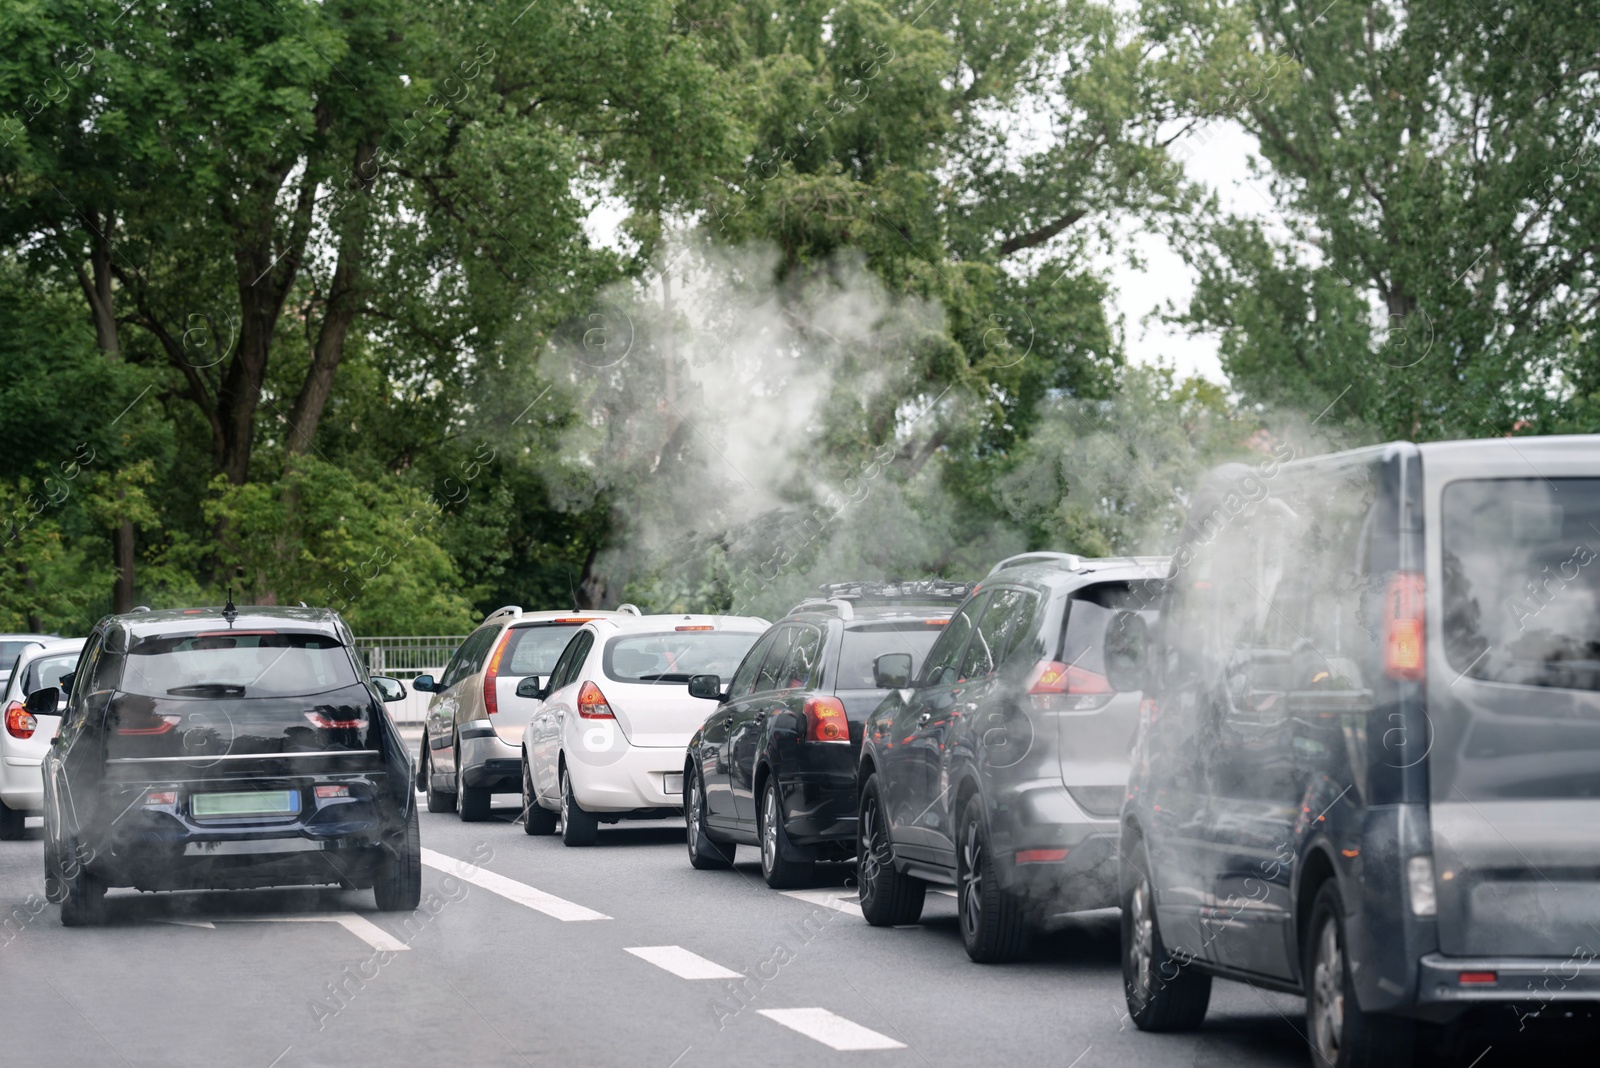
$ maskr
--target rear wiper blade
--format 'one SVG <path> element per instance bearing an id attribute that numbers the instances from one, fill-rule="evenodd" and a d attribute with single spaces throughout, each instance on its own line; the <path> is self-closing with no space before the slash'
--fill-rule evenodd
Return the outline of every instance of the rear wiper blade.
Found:
<path id="1" fill-rule="evenodd" d="M 166 691 L 167 695 L 174 696 L 243 696 L 246 687 L 237 684 L 217 683 L 202 683 L 171 688 Z"/>
<path id="2" fill-rule="evenodd" d="M 688 674 L 680 673 L 662 673 L 658 674 L 653 674 L 637 676 L 637 681 L 650 682 L 662 681 L 675 682 L 682 682 L 686 683 L 690 677 Z"/>

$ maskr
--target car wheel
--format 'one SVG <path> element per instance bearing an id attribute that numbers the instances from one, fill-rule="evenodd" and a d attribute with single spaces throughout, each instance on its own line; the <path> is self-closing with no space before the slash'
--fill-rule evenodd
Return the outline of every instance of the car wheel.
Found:
<path id="1" fill-rule="evenodd" d="M 563 764 L 560 773 L 561 801 L 560 817 L 562 841 L 566 846 L 590 846 L 596 843 L 599 822 L 596 816 L 583 810 L 573 797 L 570 780 L 567 770 Z"/>
<path id="2" fill-rule="evenodd" d="M 1354 990 L 1343 925 L 1344 908 L 1337 884 L 1331 879 L 1320 888 L 1313 905 L 1305 953 L 1307 1036 L 1313 1065 L 1317 1068 L 1375 1068 L 1380 1065 L 1410 1063 L 1416 1036 L 1415 1022 L 1399 1017 L 1363 1012 Z"/>
<path id="3" fill-rule="evenodd" d="M 1027 954 L 1028 931 L 1019 901 L 1000 884 L 988 840 L 981 803 L 975 796 L 968 802 L 964 811 L 957 854 L 958 920 L 964 946 L 970 958 L 978 963 L 998 963 L 1019 960 Z"/>
<path id="4" fill-rule="evenodd" d="M 691 865 L 697 870 L 726 870 L 732 867 L 737 844 L 731 842 L 725 843 L 712 838 L 705 823 L 705 798 L 702 772 L 696 770 L 686 771 L 684 807 L 687 829 L 687 846 Z"/>
<path id="5" fill-rule="evenodd" d="M 424 753 L 425 766 L 423 774 L 427 808 L 430 813 L 444 813 L 454 811 L 456 800 L 454 796 L 436 789 L 434 783 L 431 753 Z"/>
<path id="6" fill-rule="evenodd" d="M 554 833 L 558 824 L 559 814 L 544 808 L 539 804 L 532 780 L 529 766 L 525 754 L 522 763 L 522 791 L 523 827 L 525 834 L 532 836 L 548 836 Z"/>
<path id="7" fill-rule="evenodd" d="M 407 911 L 417 908 L 421 894 L 421 848 L 417 813 L 414 804 L 410 812 L 404 837 L 399 854 L 389 861 L 374 884 L 374 894 L 377 908 L 383 912 Z"/>
<path id="8" fill-rule="evenodd" d="M 894 926 L 916 923 L 920 918 L 925 900 L 927 885 L 925 881 L 896 871 L 886 816 L 877 774 L 871 774 L 864 785 L 858 822 L 857 867 L 860 903 L 864 917 L 874 926 Z"/>
<path id="9" fill-rule="evenodd" d="M 1125 865 L 1131 856 L 1141 867 L 1124 875 L 1121 923 L 1122 965 L 1126 1002 L 1131 1019 L 1140 1030 L 1151 1032 L 1177 1032 L 1197 1029 L 1207 1014 L 1212 978 L 1170 954 L 1164 945 L 1158 928 L 1148 852 L 1136 841 L 1123 851 Z"/>
<path id="10" fill-rule="evenodd" d="M 64 893 L 60 905 L 60 921 L 63 926 L 73 927 L 102 925 L 106 919 L 105 898 L 107 888 L 104 882 L 89 872 L 86 864 L 77 859 L 77 849 L 67 849 L 67 854 L 74 856 L 69 868 L 58 868 Z M 57 854 L 58 865 L 62 858 Z"/>
<path id="11" fill-rule="evenodd" d="M 455 743 L 455 765 L 456 807 L 459 818 L 464 822 L 481 822 L 489 819 L 492 795 L 488 789 L 466 786 L 463 780 L 462 753 L 458 736 Z"/>
<path id="12" fill-rule="evenodd" d="M 25 814 L 22 810 L 13 809 L 0 800 L 0 840 L 18 840 L 25 837 Z"/>
<path id="13" fill-rule="evenodd" d="M 769 887 L 780 890 L 795 888 L 811 880 L 815 866 L 809 861 L 790 861 L 783 855 L 790 845 L 784 825 L 780 798 L 775 779 L 770 776 L 764 785 L 758 827 L 758 836 L 760 844 L 762 873 Z"/>

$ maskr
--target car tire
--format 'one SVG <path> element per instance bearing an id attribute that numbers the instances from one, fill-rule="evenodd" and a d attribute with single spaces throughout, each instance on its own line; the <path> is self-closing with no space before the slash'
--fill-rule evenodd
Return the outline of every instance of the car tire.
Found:
<path id="1" fill-rule="evenodd" d="M 1212 984 L 1211 977 L 1167 952 L 1158 927 L 1149 857 L 1142 843 L 1135 840 L 1123 848 L 1124 864 L 1132 857 L 1140 867 L 1124 873 L 1121 920 L 1121 951 L 1125 998 L 1130 1018 L 1140 1030 L 1150 1032 L 1180 1032 L 1198 1029 L 1206 1016 Z"/>
<path id="2" fill-rule="evenodd" d="M 727 870 L 732 867 L 737 843 L 725 843 L 713 838 L 707 828 L 703 776 L 699 769 L 686 770 L 684 804 L 687 829 L 686 837 L 690 863 L 696 870 Z"/>
<path id="3" fill-rule="evenodd" d="M 1376 1068 L 1381 1065 L 1410 1064 L 1418 1030 L 1414 1021 L 1400 1017 L 1365 1012 L 1359 1007 L 1346 949 L 1343 900 L 1334 879 L 1323 883 L 1314 900 L 1304 953 L 1306 984 L 1307 1039 L 1314 1068 Z"/>
<path id="4" fill-rule="evenodd" d="M 430 813 L 447 813 L 455 810 L 456 798 L 452 795 L 436 789 L 434 785 L 431 753 L 425 753 L 425 766 L 423 774 L 427 808 Z M 424 745 L 428 745 L 425 738 Z"/>
<path id="5" fill-rule="evenodd" d="M 418 814 L 413 804 L 409 815 L 400 853 L 388 862 L 374 883 L 374 895 L 377 909 L 388 912 L 408 911 L 419 907 L 421 892 L 421 871 L 422 865 Z"/>
<path id="6" fill-rule="evenodd" d="M 1001 963 L 1020 960 L 1028 954 L 1029 932 L 1020 900 L 1001 886 L 989 839 L 981 801 L 974 796 L 965 806 L 960 826 L 957 856 L 958 922 L 964 946 L 970 958 L 976 963 Z"/>
<path id="7" fill-rule="evenodd" d="M 561 799 L 560 823 L 563 845 L 580 847 L 594 845 L 597 839 L 599 822 L 596 816 L 583 810 L 572 794 L 570 780 L 567 770 L 563 764 L 560 773 Z"/>
<path id="8" fill-rule="evenodd" d="M 524 834 L 531 836 L 548 836 L 555 833 L 559 820 L 559 814 L 543 807 L 539 804 L 532 780 L 529 766 L 525 754 L 522 763 L 522 792 L 523 824 Z"/>
<path id="9" fill-rule="evenodd" d="M 811 861 L 793 861 L 785 858 L 784 853 L 791 847 L 784 824 L 781 800 L 775 779 L 769 776 L 763 787 L 757 827 L 762 873 L 768 887 L 779 890 L 792 889 L 803 885 L 813 879 L 814 865 Z"/>
<path id="10" fill-rule="evenodd" d="M 923 880 L 896 871 L 879 777 L 875 773 L 868 776 L 862 790 L 858 822 L 857 863 L 860 903 L 864 917 L 874 926 L 899 926 L 919 922 L 924 905 L 927 885 Z"/>
<path id="11" fill-rule="evenodd" d="M 19 840 L 25 837 L 25 813 L 21 810 L 14 809 L 0 800 L 0 840 Z"/>
<path id="12" fill-rule="evenodd" d="M 71 927 L 98 926 L 104 924 L 106 917 L 105 897 L 107 888 L 105 883 L 88 871 L 87 865 L 74 859 L 70 872 L 63 867 L 58 869 L 63 891 L 63 896 L 60 905 L 60 921 L 63 926 Z M 59 852 L 56 861 L 62 863 Z M 68 854 L 77 852 L 69 849 Z"/>
<path id="13" fill-rule="evenodd" d="M 492 795 L 488 789 L 467 786 L 463 780 L 460 740 L 457 736 L 455 743 L 455 760 L 456 810 L 461 822 L 482 822 L 488 819 L 490 815 Z"/>

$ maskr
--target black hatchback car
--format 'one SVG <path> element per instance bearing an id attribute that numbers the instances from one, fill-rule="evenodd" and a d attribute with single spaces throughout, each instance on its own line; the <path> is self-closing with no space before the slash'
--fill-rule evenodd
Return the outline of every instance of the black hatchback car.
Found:
<path id="1" fill-rule="evenodd" d="M 1114 905 L 1117 899 L 1117 833 L 1141 695 L 1111 686 L 1104 661 L 1108 634 L 1118 622 L 1154 614 L 1166 558 L 1083 559 L 1067 554 L 1030 554 L 1000 562 L 954 615 L 928 654 L 914 684 L 891 691 L 869 718 L 861 754 L 858 853 L 861 907 L 870 924 L 883 926 L 916 923 L 929 883 L 957 886 L 960 933 L 969 956 L 980 962 L 1010 961 L 1025 954 L 1030 932 L 1062 913 Z"/>
<path id="2" fill-rule="evenodd" d="M 420 897 L 420 843 L 409 759 L 381 700 L 398 700 L 405 691 L 395 679 L 364 680 L 351 634 L 337 614 L 321 608 L 235 608 L 142 612 L 104 618 L 86 641 L 58 733 L 43 764 L 46 890 L 69 927 L 102 922 L 107 887 L 170 890 L 324 884 L 373 889 L 381 910 L 414 909 Z M 54 686 L 30 693 L 25 704 L 55 712 L 59 693 Z"/>
<path id="3" fill-rule="evenodd" d="M 684 787 L 690 861 L 698 869 L 728 868 L 738 843 L 759 845 L 763 877 L 774 888 L 788 888 L 806 882 L 817 860 L 846 860 L 854 855 L 857 801 L 856 771 L 863 723 L 891 686 L 904 684 L 972 584 L 923 579 L 912 583 L 856 582 L 823 585 L 823 597 L 803 602 L 765 633 L 744 659 L 725 693 L 717 676 L 701 676 L 690 682 L 690 694 L 719 701 L 688 745 Z M 885 678 L 879 668 L 886 659 L 898 664 L 897 673 Z"/>

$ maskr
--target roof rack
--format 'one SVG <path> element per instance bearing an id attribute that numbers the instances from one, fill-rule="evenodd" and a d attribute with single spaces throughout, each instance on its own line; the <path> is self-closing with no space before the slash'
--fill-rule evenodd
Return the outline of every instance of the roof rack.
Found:
<path id="1" fill-rule="evenodd" d="M 1036 564 L 1057 564 L 1069 571 L 1077 571 L 1082 569 L 1082 559 L 1075 554 L 1056 552 L 1041 551 L 1019 554 L 1006 558 L 995 564 L 988 575 L 992 576 L 1006 569 Z"/>
<path id="2" fill-rule="evenodd" d="M 818 588 L 827 600 L 864 601 L 934 600 L 947 601 L 960 601 L 970 595 L 974 583 L 935 579 L 915 580 L 861 581 L 824 584 Z"/>
<path id="3" fill-rule="evenodd" d="M 854 619 L 854 608 L 851 602 L 842 598 L 826 599 L 822 598 L 812 598 L 804 601 L 791 610 L 791 614 L 802 611 L 833 610 L 837 611 L 841 619 L 847 621 Z"/>
<path id="4" fill-rule="evenodd" d="M 519 618 L 523 613 L 523 609 L 519 606 L 513 605 L 509 605 L 496 610 L 487 617 L 484 622 L 486 623 L 504 618 L 514 619 Z"/>

